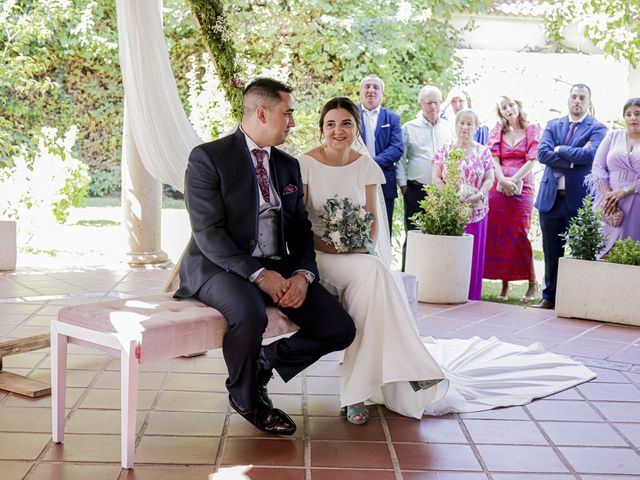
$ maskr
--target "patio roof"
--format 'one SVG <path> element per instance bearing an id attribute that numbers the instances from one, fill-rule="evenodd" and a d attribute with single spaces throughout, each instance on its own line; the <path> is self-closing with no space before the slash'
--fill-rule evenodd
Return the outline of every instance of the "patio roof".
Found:
<path id="1" fill-rule="evenodd" d="M 417 421 L 399 416 L 379 406 L 366 426 L 353 426 L 338 414 L 339 366 L 335 354 L 324 358 L 285 385 L 278 377 L 269 384 L 275 404 L 294 416 L 300 428 L 293 438 L 273 438 L 260 433 L 229 409 L 225 387 L 226 369 L 219 349 L 204 356 L 145 365 L 140 378 L 138 441 L 135 470 L 120 470 L 119 419 L 119 360 L 77 346 L 70 346 L 66 437 L 63 445 L 51 442 L 50 398 L 31 399 L 0 391 L 0 477 L 4 480 L 76 479 L 109 480 L 206 479 L 208 474 L 216 472 L 215 479 L 307 479 L 505 480 L 509 479 L 582 480 L 640 478 L 640 328 L 582 320 L 555 318 L 554 312 L 486 302 L 471 302 L 456 306 L 420 304 L 418 320 L 421 334 L 448 337 L 494 336 L 523 345 L 538 341 L 553 351 L 577 357 L 599 374 L 596 380 L 524 406 L 463 415 L 454 414 Z M 25 271 L 0 275 L 0 340 L 44 333 L 61 306 L 120 296 L 141 295 L 159 292 L 169 272 L 161 269 L 87 269 L 72 271 Z M 51 378 L 48 351 L 42 350 L 4 358 L 4 369 L 46 381 Z"/>

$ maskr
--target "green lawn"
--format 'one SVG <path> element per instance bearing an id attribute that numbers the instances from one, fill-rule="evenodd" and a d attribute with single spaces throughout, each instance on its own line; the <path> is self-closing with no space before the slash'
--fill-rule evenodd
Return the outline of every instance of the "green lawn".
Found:
<path id="1" fill-rule="evenodd" d="M 528 288 L 528 281 L 518 281 L 510 282 L 510 287 L 509 300 L 505 302 L 497 301 L 497 296 L 501 293 L 502 283 L 500 280 L 487 280 L 483 280 L 482 300 L 501 303 L 507 303 L 511 304 L 524 305 L 524 303 L 520 301 L 521 297 L 525 294 Z M 541 286 L 538 285 L 539 290 L 537 298 L 532 302 L 533 304 L 538 303 L 541 299 Z"/>

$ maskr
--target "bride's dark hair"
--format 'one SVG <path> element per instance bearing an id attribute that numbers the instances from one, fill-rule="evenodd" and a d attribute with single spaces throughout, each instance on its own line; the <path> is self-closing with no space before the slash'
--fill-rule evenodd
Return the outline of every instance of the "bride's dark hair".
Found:
<path id="1" fill-rule="evenodd" d="M 356 104 L 350 99 L 346 97 L 335 97 L 328 101 L 324 106 L 322 110 L 319 122 L 320 138 L 322 139 L 323 126 L 325 117 L 329 111 L 336 109 L 343 109 L 349 112 L 353 117 L 356 124 L 358 136 L 362 136 L 360 113 Z"/>

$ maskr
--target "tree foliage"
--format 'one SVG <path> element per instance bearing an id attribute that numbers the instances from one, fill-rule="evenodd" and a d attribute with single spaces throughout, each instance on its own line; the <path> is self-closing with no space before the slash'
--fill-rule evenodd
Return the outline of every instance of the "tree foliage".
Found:
<path id="1" fill-rule="evenodd" d="M 214 0 L 164 0 L 165 35 L 180 96 L 188 114 L 204 123 L 211 121 L 210 135 L 215 138 L 228 128 L 229 117 L 239 118 L 242 86 L 257 75 L 267 75 L 287 81 L 296 89 L 296 119 L 299 126 L 288 148 L 297 151 L 308 147 L 311 140 L 317 141 L 317 119 L 320 106 L 331 96 L 346 95 L 356 99 L 360 78 L 369 73 L 376 73 L 386 81 L 385 104 L 408 119 L 416 110 L 416 98 L 420 86 L 430 82 L 445 88 L 457 80 L 460 70 L 453 52 L 465 32 L 453 27 L 449 19 L 457 11 L 475 11 L 485 6 L 485 0 L 434 0 L 427 2 L 415 0 L 259 0 L 236 0 L 229 2 Z M 52 126 L 66 132 L 73 125 L 78 126 L 77 156 L 93 170 L 109 170 L 119 165 L 122 133 L 123 95 L 118 59 L 115 0 L 3 0 L 0 5 L 0 166 L 8 165 L 24 144 L 35 148 L 42 127 Z M 213 86 L 225 93 L 225 97 L 201 95 Z M 212 79 L 212 62 L 217 76 Z M 208 50 L 211 59 L 203 61 Z"/>
<path id="2" fill-rule="evenodd" d="M 50 126 L 67 130 L 74 124 L 80 128 L 79 155 L 92 166 L 98 166 L 109 161 L 120 146 L 122 107 L 122 98 L 115 26 L 115 2 L 56 0 L 6 0 L 0 6 L 0 108 L 2 112 L 0 119 L 0 165 L 7 164 L 12 155 L 18 152 L 21 145 L 35 145 L 41 127 Z"/>
<path id="3" fill-rule="evenodd" d="M 640 64 L 640 1 L 636 0 L 563 0 L 550 2 L 550 9 L 545 18 L 547 32 L 551 38 L 557 41 L 564 41 L 564 32 L 566 27 L 576 23 L 584 29 L 584 35 L 596 45 L 617 60 L 627 60 L 634 68 Z"/>

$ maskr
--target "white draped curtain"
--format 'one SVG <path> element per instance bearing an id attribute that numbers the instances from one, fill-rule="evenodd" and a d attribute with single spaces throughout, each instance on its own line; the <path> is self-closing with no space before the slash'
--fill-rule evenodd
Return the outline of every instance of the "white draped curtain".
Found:
<path id="1" fill-rule="evenodd" d="M 119 52 L 125 96 L 126 112 L 133 138 L 145 168 L 152 176 L 182 192 L 184 188 L 184 175 L 190 150 L 202 142 L 191 125 L 180 101 L 174 76 L 171 67 L 163 30 L 162 11 L 162 0 L 116 0 L 119 42 Z"/>

